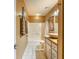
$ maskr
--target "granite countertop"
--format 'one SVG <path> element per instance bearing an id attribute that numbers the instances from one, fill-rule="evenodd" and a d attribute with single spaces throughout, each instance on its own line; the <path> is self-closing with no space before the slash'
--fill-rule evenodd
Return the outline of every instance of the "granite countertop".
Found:
<path id="1" fill-rule="evenodd" d="M 54 39 L 58 39 L 58 33 L 49 33 L 49 35 L 48 33 L 49 37 L 53 38 Z"/>
<path id="2" fill-rule="evenodd" d="M 47 35 L 45 35 L 45 39 L 46 38 L 52 42 L 57 45 L 57 39 L 58 41 L 57 33 L 56 36 L 51 35 L 53 36 Z"/>
<path id="3" fill-rule="evenodd" d="M 58 44 L 57 40 L 59 39 L 49 39 L 50 41 L 56 44 Z"/>

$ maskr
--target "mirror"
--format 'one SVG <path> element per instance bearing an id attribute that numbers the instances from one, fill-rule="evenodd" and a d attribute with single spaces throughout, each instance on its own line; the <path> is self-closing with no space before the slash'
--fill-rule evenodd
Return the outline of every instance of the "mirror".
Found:
<path id="1" fill-rule="evenodd" d="M 52 36 L 54 38 L 58 38 L 58 16 L 59 10 L 55 10 L 53 14 L 49 17 L 48 22 L 48 30 L 50 31 L 48 31 L 50 36 Z"/>
<path id="2" fill-rule="evenodd" d="M 58 12 L 56 10 L 53 15 L 54 16 L 50 16 L 48 20 L 49 26 L 49 33 L 58 33 Z"/>

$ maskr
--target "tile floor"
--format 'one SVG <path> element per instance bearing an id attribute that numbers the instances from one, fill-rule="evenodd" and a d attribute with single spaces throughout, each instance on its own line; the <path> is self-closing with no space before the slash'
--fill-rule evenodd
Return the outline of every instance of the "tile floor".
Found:
<path id="1" fill-rule="evenodd" d="M 26 48 L 23 56 L 22 55 L 22 59 L 36 59 L 36 48 L 39 44 L 40 46 L 40 40 L 39 42 L 40 39 L 41 38 L 35 35 L 29 35 L 28 38 L 28 44 Z"/>

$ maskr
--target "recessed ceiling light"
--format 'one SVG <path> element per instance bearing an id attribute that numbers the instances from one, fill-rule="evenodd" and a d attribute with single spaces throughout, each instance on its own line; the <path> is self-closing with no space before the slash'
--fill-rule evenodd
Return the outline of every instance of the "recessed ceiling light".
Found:
<path id="1" fill-rule="evenodd" d="M 37 12 L 36 16 L 40 16 L 42 14 L 38 13 Z"/>
<path id="2" fill-rule="evenodd" d="M 58 8 L 54 13 L 53 15 L 56 16 L 58 16 L 59 12 Z"/>

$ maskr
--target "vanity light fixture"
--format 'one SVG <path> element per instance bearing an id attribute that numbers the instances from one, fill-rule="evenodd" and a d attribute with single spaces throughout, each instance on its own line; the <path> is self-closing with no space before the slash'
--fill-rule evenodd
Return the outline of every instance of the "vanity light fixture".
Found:
<path id="1" fill-rule="evenodd" d="M 59 12 L 58 8 L 54 13 L 53 15 L 56 16 L 58 16 Z"/>

